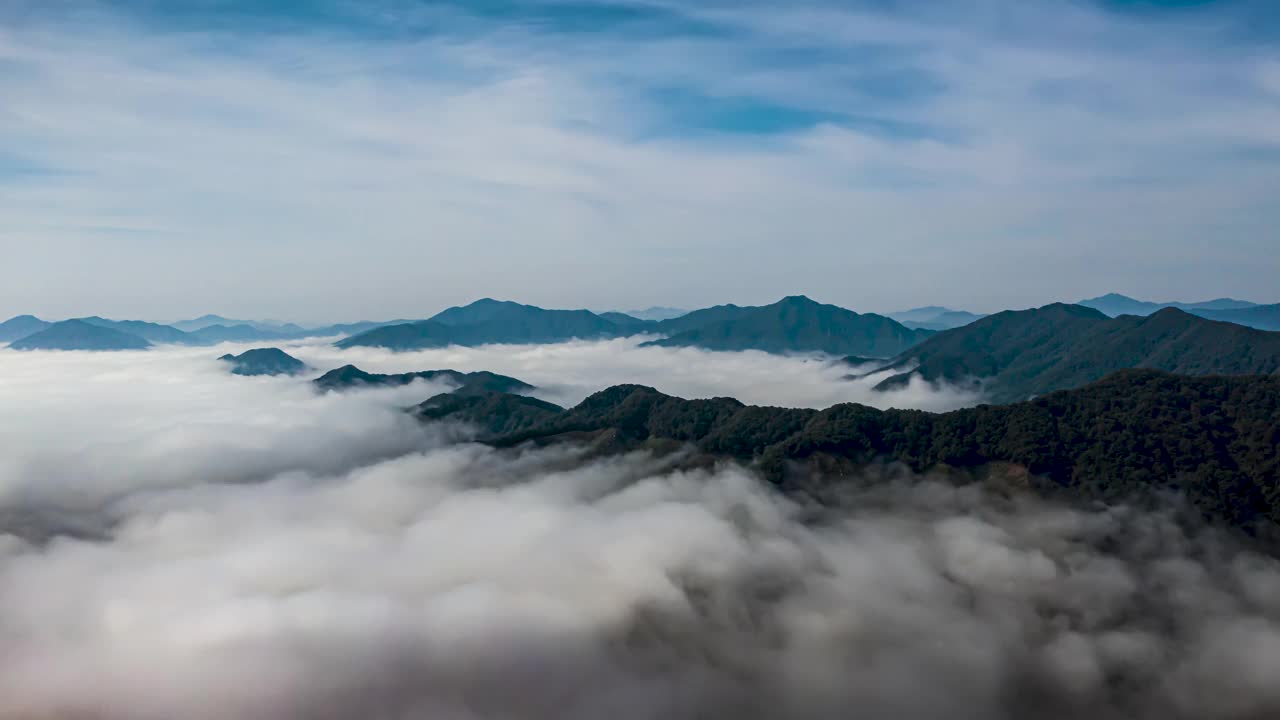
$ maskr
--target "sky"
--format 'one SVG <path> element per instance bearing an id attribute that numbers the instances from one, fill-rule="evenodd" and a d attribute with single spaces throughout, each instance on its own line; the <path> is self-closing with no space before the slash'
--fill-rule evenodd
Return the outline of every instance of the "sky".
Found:
<path id="1" fill-rule="evenodd" d="M 410 0 L 5 1 L 0 12 L 0 317 L 29 312 L 52 319 L 91 314 L 170 321 L 207 313 L 313 322 L 424 316 L 488 295 L 551 307 L 624 308 L 766 303 L 796 292 L 859 311 L 889 312 L 929 303 L 986 312 L 1116 292 L 1156 301 L 1235 297 L 1268 303 L 1280 296 L 1280 6 L 1268 1 L 970 0 L 947 2 L 801 0 L 789 3 L 644 0 L 417 2 Z"/>

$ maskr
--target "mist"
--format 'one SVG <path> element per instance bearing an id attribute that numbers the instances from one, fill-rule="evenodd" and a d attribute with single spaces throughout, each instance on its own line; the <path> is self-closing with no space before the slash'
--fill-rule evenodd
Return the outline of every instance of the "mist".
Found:
<path id="1" fill-rule="evenodd" d="M 870 468 L 822 505 L 781 494 L 740 465 L 684 470 L 678 456 L 590 457 L 574 446 L 498 451 L 466 441 L 456 428 L 419 425 L 399 409 L 446 387 L 420 384 L 388 390 L 320 394 L 300 378 L 233 378 L 206 349 L 160 349 L 139 353 L 0 353 L 0 714 L 0 718 L 166 719 L 295 718 L 454 719 L 649 718 L 1263 718 L 1280 713 L 1280 563 L 1210 529 L 1184 527 L 1173 509 L 1076 507 L 884 466 Z M 670 353 L 608 353 L 602 344 L 584 344 L 578 365 L 557 347 L 356 354 L 313 345 L 288 349 L 317 368 L 350 362 L 379 371 L 449 367 L 503 371 L 571 398 L 620 373 L 676 393 L 743 394 L 758 402 L 785 391 L 749 381 L 794 372 L 798 398 L 816 403 L 837 384 L 823 363 L 804 359 L 689 353 L 685 372 L 664 364 Z"/>
<path id="2" fill-rule="evenodd" d="M 486 370 L 510 375 L 540 387 L 537 396 L 567 407 L 578 403 L 588 395 L 612 385 L 634 383 L 652 386 L 664 393 L 687 398 L 730 396 L 748 404 L 820 408 L 843 402 L 856 402 L 880 408 L 892 407 L 944 411 L 977 404 L 982 397 L 972 390 L 932 384 L 915 377 L 907 387 L 879 393 L 872 388 L 890 373 L 850 379 L 858 370 L 830 357 L 815 355 L 778 355 L 758 351 L 714 352 L 693 348 L 639 347 L 648 337 L 635 337 L 603 341 L 579 341 L 542 345 L 495 345 L 398 352 L 377 348 L 340 349 L 326 345 L 299 346 L 289 352 L 318 367 L 330 368 L 350 363 L 372 372 L 399 372 L 446 367 L 465 371 Z"/>

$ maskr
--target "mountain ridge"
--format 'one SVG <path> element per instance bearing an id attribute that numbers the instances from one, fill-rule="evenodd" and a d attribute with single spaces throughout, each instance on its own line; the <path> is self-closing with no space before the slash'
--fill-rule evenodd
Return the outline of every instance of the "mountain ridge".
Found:
<path id="1" fill-rule="evenodd" d="M 73 319 L 54 323 L 35 333 L 11 342 L 9 348 L 17 350 L 87 350 L 110 351 L 147 349 L 152 346 L 151 342 L 138 336 L 109 327 L 94 324 L 77 319 Z"/>
<path id="2" fill-rule="evenodd" d="M 1055 303 L 1034 309 L 996 313 L 971 324 L 937 334 L 899 356 L 885 367 L 899 371 L 876 385 L 881 390 L 904 386 L 913 374 L 931 382 L 966 383 L 979 381 L 991 402 L 1014 402 L 1045 393 L 1084 385 L 1119 369 L 1147 368 L 1193 375 L 1220 374 L 1273 374 L 1280 371 L 1280 334 L 1204 319 L 1172 307 L 1146 316 L 1125 315 L 1113 318 L 1086 306 Z"/>
<path id="3" fill-rule="evenodd" d="M 756 307 L 722 306 L 708 310 L 721 319 L 671 334 L 667 338 L 646 342 L 643 346 L 676 347 L 695 347 L 720 351 L 761 350 L 767 352 L 821 352 L 833 355 L 854 355 L 892 357 L 931 335 L 929 331 L 910 329 L 889 318 L 871 313 L 861 314 L 834 305 L 819 303 L 803 295 L 786 297 L 774 304 Z M 697 311 L 668 323 L 658 323 L 660 331 L 697 315 Z"/>
<path id="4" fill-rule="evenodd" d="M 1044 494 L 1064 493 L 1083 502 L 1122 502 L 1170 490 L 1180 493 L 1205 517 L 1221 519 L 1234 527 L 1280 541 L 1280 431 L 1274 420 L 1280 413 L 1280 376 L 1184 376 L 1153 370 L 1122 370 L 1085 386 L 1010 405 L 986 405 L 943 413 L 908 410 L 880 410 L 848 402 L 820 410 L 750 406 L 728 397 L 686 401 L 640 385 L 615 386 L 593 394 L 571 409 L 511 421 L 467 411 L 437 412 L 424 419 L 466 421 L 474 416 L 491 427 L 513 424 L 520 430 L 483 432 L 481 440 L 500 448 L 567 441 L 586 444 L 599 454 L 691 447 L 709 458 L 728 457 L 755 467 L 771 482 L 804 490 L 831 491 L 808 485 L 817 478 L 859 477 L 858 467 L 891 460 L 919 473 L 939 468 L 966 476 L 998 467 L 1005 478 Z"/>

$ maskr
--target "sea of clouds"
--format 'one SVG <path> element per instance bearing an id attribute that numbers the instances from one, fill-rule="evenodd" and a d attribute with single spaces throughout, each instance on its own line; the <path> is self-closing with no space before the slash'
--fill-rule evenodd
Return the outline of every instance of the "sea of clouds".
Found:
<path id="1" fill-rule="evenodd" d="M 731 718 L 1266 718 L 1280 714 L 1280 563 L 1211 530 L 1187 530 L 1165 512 L 1122 507 L 1078 508 L 880 469 L 823 508 L 781 495 L 739 465 L 687 471 L 676 460 L 641 453 L 590 459 L 571 446 L 500 452 L 464 441 L 449 427 L 419 425 L 400 410 L 448 387 L 439 385 L 321 394 L 306 381 L 321 370 L 352 362 L 367 370 L 488 369 L 535 383 L 546 398 L 568 403 L 610 383 L 633 380 L 687 396 L 735 395 L 746 402 L 822 406 L 866 392 L 823 360 L 637 348 L 614 342 L 519 348 L 453 349 L 402 354 L 302 345 L 286 348 L 317 370 L 301 378 L 235 378 L 214 357 L 231 348 L 165 348 L 129 353 L 0 353 L 0 718 L 189 719 L 363 718 L 397 720 Z"/>

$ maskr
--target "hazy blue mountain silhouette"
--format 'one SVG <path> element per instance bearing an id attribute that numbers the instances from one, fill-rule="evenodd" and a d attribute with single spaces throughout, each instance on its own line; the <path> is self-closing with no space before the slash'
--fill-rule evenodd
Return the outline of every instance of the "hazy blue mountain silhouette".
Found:
<path id="1" fill-rule="evenodd" d="M 53 324 L 30 315 L 19 315 L 0 323 L 0 342 L 11 342 L 23 338 L 50 327 Z"/>
<path id="2" fill-rule="evenodd" d="M 1201 310 L 1228 310 L 1254 307 L 1257 303 L 1229 298 L 1220 298 L 1206 301 L 1192 302 L 1169 302 L 1159 303 L 1139 300 L 1116 293 L 1110 293 L 1105 295 L 1080 301 L 1076 304 L 1096 309 L 1107 315 L 1114 317 L 1125 314 L 1134 315 L 1148 315 L 1162 309 L 1172 307 L 1186 311 Z"/>
<path id="3" fill-rule="evenodd" d="M 10 343 L 10 348 L 24 350 L 89 350 L 108 351 L 146 349 L 152 345 L 144 338 L 112 328 L 76 319 L 54 323 L 45 329 Z"/>

